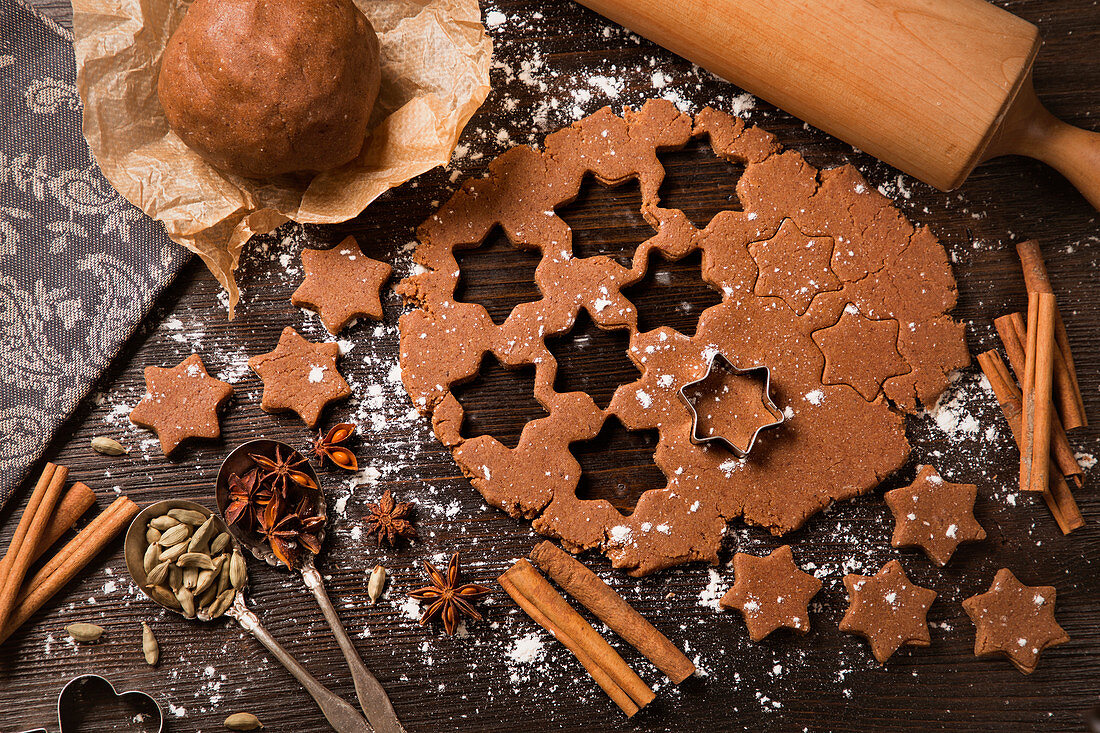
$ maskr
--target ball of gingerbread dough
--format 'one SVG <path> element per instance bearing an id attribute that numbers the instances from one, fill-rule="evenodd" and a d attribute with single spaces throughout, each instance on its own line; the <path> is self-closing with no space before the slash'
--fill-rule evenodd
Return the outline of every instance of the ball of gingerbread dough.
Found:
<path id="1" fill-rule="evenodd" d="M 158 80 L 158 96 L 171 127 L 187 145 L 218 168 L 250 178 L 263 178 L 291 172 L 316 172 L 338 167 L 355 158 L 361 149 L 380 83 L 379 44 L 373 27 L 351 0 L 196 0 L 167 44 Z"/>

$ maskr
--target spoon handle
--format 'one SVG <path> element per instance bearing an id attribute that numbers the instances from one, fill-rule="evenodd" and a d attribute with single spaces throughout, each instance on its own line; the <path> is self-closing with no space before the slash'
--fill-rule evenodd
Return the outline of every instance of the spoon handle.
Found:
<path id="1" fill-rule="evenodd" d="M 257 616 L 243 604 L 243 594 L 238 593 L 233 606 L 228 613 L 236 618 L 244 629 L 250 632 L 301 684 L 318 705 L 326 719 L 337 733 L 370 733 L 371 727 L 353 706 L 326 688 L 314 677 L 283 647 L 274 638 L 261 624 Z"/>
<path id="2" fill-rule="evenodd" d="M 311 562 L 307 562 L 301 569 L 303 579 L 314 595 L 339 645 L 351 672 L 358 699 L 362 708 L 371 724 L 377 733 L 404 733 L 404 729 L 398 720 L 387 694 L 377 679 L 364 664 L 343 626 L 326 592 L 321 575 Z"/>

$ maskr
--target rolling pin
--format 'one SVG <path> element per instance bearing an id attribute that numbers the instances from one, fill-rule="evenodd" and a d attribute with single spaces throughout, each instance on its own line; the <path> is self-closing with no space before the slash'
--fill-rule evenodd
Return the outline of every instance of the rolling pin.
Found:
<path id="1" fill-rule="evenodd" d="M 1100 209 L 1100 135 L 1066 124 L 1049 113 L 1038 100 L 1031 79 L 1032 65 L 1041 42 L 1036 26 L 982 0 L 579 0 L 582 4 L 808 122 L 943 191 L 958 187 L 979 162 L 1010 153 L 1040 159 L 1060 171 L 1096 208 Z"/>

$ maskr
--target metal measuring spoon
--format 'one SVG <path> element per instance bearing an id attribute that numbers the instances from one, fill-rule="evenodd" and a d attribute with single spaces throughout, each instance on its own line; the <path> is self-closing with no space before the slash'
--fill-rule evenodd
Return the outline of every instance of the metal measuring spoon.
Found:
<path id="1" fill-rule="evenodd" d="M 312 592 L 341 650 L 351 672 L 360 706 L 377 733 L 404 733 L 387 694 L 377 679 L 364 664 L 343 626 L 325 590 L 322 577 L 314 564 L 314 557 L 310 552 L 303 552 L 297 567 L 306 585 Z M 285 454 L 301 453 L 283 442 L 267 439 L 258 439 L 244 443 L 229 454 L 219 470 L 215 492 L 217 505 L 223 517 L 229 502 L 229 479 L 232 474 L 242 476 L 256 465 L 248 454 L 259 454 L 273 458 L 276 448 Z M 238 526 L 231 526 L 228 532 L 257 558 L 277 567 L 281 565 L 267 543 L 252 533 L 243 531 Z M 307 460 L 294 468 L 307 474 L 313 481 L 319 494 L 317 509 L 321 517 L 327 519 L 327 506 L 318 476 L 312 465 Z M 318 541 L 323 543 L 324 533 L 323 529 L 318 535 Z"/>
<path id="2" fill-rule="evenodd" d="M 318 705 L 327 720 L 338 733 L 368 733 L 371 729 L 367 722 L 352 705 L 329 690 L 307 671 L 261 624 L 258 618 L 246 605 L 245 600 L 246 584 L 236 592 L 232 606 L 224 613 L 234 618 L 262 644 L 302 685 Z M 184 500 L 164 500 L 147 506 L 134 519 L 127 531 L 124 546 L 126 564 L 131 577 L 146 596 L 168 610 L 183 615 L 181 611 L 161 603 L 150 595 L 146 587 L 146 573 L 143 560 L 149 544 L 146 538 L 147 525 L 151 518 L 165 514 L 172 509 L 179 508 L 197 511 L 208 517 L 214 514 L 203 505 Z M 215 520 L 222 532 L 229 530 L 218 516 Z M 202 621 L 212 620 L 203 614 L 195 617 Z M 237 546 L 233 539 L 233 548 Z"/>

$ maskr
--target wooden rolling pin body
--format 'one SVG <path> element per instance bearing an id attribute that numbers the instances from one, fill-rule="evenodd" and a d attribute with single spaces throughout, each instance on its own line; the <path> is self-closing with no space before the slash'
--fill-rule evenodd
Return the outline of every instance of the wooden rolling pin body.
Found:
<path id="1" fill-rule="evenodd" d="M 785 110 L 942 190 L 958 187 L 977 163 L 995 155 L 1015 153 L 1041 158 L 1064 174 L 1100 209 L 1100 136 L 1057 121 L 1039 104 L 1030 81 L 1031 66 L 1041 43 L 1036 26 L 981 0 L 579 0 L 583 4 Z"/>

